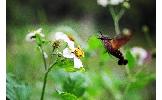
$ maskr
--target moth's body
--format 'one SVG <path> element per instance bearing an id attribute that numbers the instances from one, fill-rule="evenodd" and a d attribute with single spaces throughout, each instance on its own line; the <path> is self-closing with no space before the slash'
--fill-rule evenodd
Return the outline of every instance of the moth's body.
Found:
<path id="1" fill-rule="evenodd" d="M 123 37 L 125 38 L 121 37 L 123 38 L 117 38 L 111 39 L 105 36 L 104 37 L 101 33 L 101 37 L 98 39 L 101 39 L 104 44 L 105 48 L 106 48 L 107 52 L 119 59 L 118 64 L 121 65 L 125 65 L 129 62 L 125 59 L 124 58 L 124 57 L 122 53 L 120 52 L 119 47 L 120 47 L 128 41 L 130 39 Z"/>

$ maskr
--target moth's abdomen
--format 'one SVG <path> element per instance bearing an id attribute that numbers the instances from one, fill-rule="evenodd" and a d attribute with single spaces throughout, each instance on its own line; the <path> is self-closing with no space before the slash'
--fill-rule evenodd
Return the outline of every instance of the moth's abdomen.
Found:
<path id="1" fill-rule="evenodd" d="M 109 52 L 111 53 L 111 54 L 116 57 L 120 59 L 124 59 L 123 55 L 122 54 L 119 50 L 113 50 Z"/>
<path id="2" fill-rule="evenodd" d="M 119 59 L 118 62 L 119 65 L 126 65 L 128 62 L 128 60 L 124 59 L 123 55 L 119 50 L 115 50 L 109 53 L 111 53 L 111 54 Z"/>

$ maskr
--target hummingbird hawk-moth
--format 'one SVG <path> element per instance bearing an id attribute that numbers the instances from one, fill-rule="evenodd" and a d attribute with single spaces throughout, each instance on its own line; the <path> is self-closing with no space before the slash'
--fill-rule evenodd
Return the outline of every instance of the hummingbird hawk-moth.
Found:
<path id="1" fill-rule="evenodd" d="M 100 35 L 100 37 L 98 39 L 102 40 L 103 43 L 108 53 L 109 53 L 119 59 L 118 61 L 118 65 L 126 65 L 128 62 L 128 60 L 124 58 L 123 54 L 122 53 L 119 49 L 119 48 L 125 44 L 130 40 L 130 36 L 124 36 L 120 37 L 110 38 L 108 36 L 104 36 L 101 32 Z"/>

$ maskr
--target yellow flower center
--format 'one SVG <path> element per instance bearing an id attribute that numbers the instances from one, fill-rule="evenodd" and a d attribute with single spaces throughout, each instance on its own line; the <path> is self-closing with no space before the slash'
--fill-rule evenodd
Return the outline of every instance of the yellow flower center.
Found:
<path id="1" fill-rule="evenodd" d="M 75 48 L 74 53 L 78 58 L 84 57 L 84 51 L 78 46 L 79 47 Z"/>

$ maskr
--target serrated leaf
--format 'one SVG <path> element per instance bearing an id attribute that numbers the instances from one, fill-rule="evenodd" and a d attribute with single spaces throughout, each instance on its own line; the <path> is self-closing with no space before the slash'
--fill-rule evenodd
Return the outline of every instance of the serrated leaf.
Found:
<path id="1" fill-rule="evenodd" d="M 70 93 L 64 92 L 60 94 L 61 98 L 61 99 L 66 100 L 77 100 L 77 97 L 74 95 Z"/>
<path id="2" fill-rule="evenodd" d="M 8 99 L 13 100 L 29 100 L 30 96 L 30 91 L 31 93 L 29 86 L 23 83 L 19 84 L 21 83 L 18 83 L 15 79 L 14 81 L 15 78 L 9 74 L 7 74 L 6 91 L 7 89 L 6 94 Z"/>
<path id="3" fill-rule="evenodd" d="M 64 82 L 63 86 L 63 90 L 66 92 L 71 93 L 78 97 L 80 97 L 84 94 L 85 90 L 84 84 L 83 86 L 84 81 L 83 77 L 77 76 L 73 77 L 75 78 L 70 78 L 70 77 Z"/>
<path id="4" fill-rule="evenodd" d="M 69 67 L 65 68 L 66 71 L 71 72 L 77 72 L 75 71 L 85 72 L 85 69 L 83 67 L 79 68 L 75 68 L 72 66 L 73 67 Z"/>

